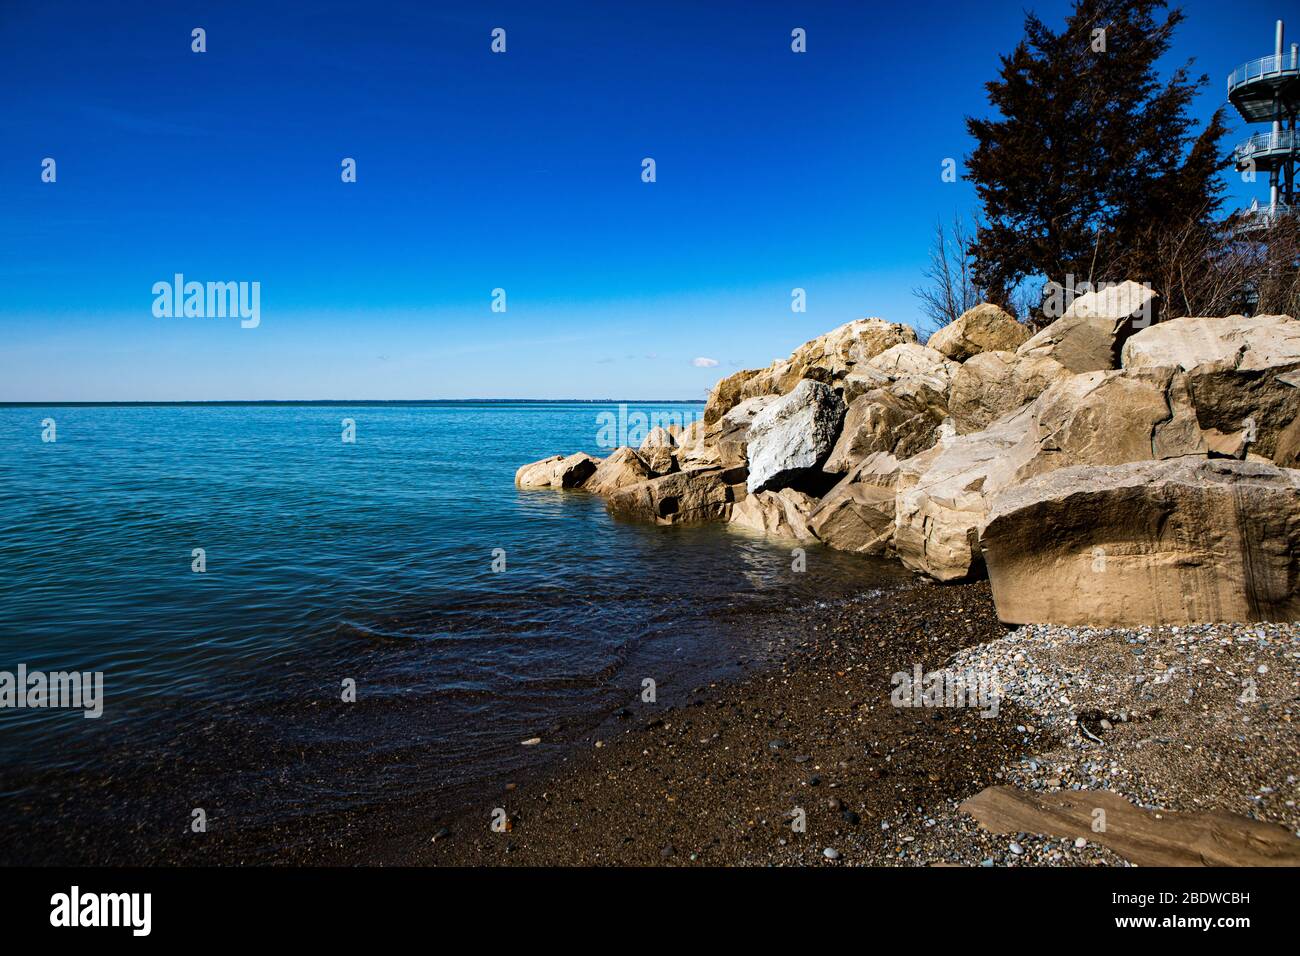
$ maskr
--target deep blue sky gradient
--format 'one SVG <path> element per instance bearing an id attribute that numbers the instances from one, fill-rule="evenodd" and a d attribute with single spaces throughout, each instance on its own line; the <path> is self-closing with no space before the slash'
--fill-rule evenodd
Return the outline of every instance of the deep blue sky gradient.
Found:
<path id="1" fill-rule="evenodd" d="M 714 380 L 738 367 L 764 365 L 810 337 L 859 316 L 918 323 L 915 297 L 936 220 L 974 209 L 971 186 L 941 182 L 941 161 L 970 151 L 963 116 L 986 113 L 983 85 L 1022 34 L 1023 3 L 678 2 L 219 2 L 119 3 L 0 0 L 0 89 L 6 91 L 0 180 L 0 401 L 527 397 L 700 398 Z M 1194 57 L 1211 81 L 1196 110 L 1204 118 L 1224 101 L 1224 77 L 1237 62 L 1270 53 L 1280 2 L 1193 2 L 1176 41 L 1176 60 Z M 235 320 L 153 317 L 151 286 L 179 271 L 189 279 L 261 282 L 261 327 L 243 331 Z M 1030 6 L 1056 24 L 1068 6 L 1055 0 Z M 490 54 L 490 30 L 508 30 L 508 53 Z M 1229 193 L 1242 202 L 1266 190 L 1234 180 Z M 359 182 L 340 182 L 341 158 L 356 157 Z M 790 52 L 791 28 L 808 30 L 808 53 Z M 192 27 L 207 29 L 208 53 L 190 52 Z M 808 312 L 790 312 L 790 289 L 807 289 Z M 492 288 L 507 289 L 509 312 L 490 312 Z M 57 159 L 58 183 L 40 182 L 40 161 Z M 641 159 L 657 160 L 658 182 L 641 183 Z"/>

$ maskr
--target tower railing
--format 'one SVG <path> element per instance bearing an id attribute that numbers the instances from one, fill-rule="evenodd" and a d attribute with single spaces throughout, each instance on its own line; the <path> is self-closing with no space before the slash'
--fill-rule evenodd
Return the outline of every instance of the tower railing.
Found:
<path id="1" fill-rule="evenodd" d="M 1285 52 L 1281 55 L 1270 55 L 1252 60 L 1239 66 L 1228 75 L 1227 87 L 1229 94 L 1238 87 L 1250 82 L 1269 76 L 1289 72 L 1300 72 L 1300 63 L 1295 50 Z"/>
<path id="2" fill-rule="evenodd" d="M 1300 130 L 1282 129 L 1274 131 L 1266 131 L 1254 135 L 1234 148 L 1234 158 L 1239 164 L 1248 161 L 1252 156 L 1270 152 L 1300 150 Z"/>

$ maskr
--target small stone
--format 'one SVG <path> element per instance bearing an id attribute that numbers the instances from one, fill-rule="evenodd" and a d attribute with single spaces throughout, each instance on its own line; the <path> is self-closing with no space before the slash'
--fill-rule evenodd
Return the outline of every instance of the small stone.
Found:
<path id="1" fill-rule="evenodd" d="M 453 834 L 449 827 L 441 827 L 434 835 L 431 839 L 431 842 L 435 842 L 449 838 Z"/>
<path id="2" fill-rule="evenodd" d="M 840 853 L 833 848 L 828 847 L 823 850 L 823 855 L 826 859 L 833 860 L 838 860 L 840 857 Z"/>
<path id="3" fill-rule="evenodd" d="M 1023 847 L 1017 842 L 1014 841 L 1010 843 L 1009 849 L 1012 854 L 1017 855 L 1023 855 L 1024 851 Z"/>
<path id="4" fill-rule="evenodd" d="M 660 858 L 667 859 L 675 855 L 675 848 L 671 845 L 667 845 L 662 848 L 660 852 Z"/>
<path id="5" fill-rule="evenodd" d="M 541 743 L 541 737 L 534 737 L 521 741 L 521 745 L 526 746 L 533 746 L 537 745 Z"/>
<path id="6" fill-rule="evenodd" d="M 775 739 L 770 741 L 768 745 L 770 750 L 777 751 L 784 749 L 788 746 L 787 742 L 781 739 Z"/>
<path id="7" fill-rule="evenodd" d="M 1084 849 L 1087 845 L 1087 840 L 1082 837 L 1077 837 L 1074 842 L 1074 847 L 1077 849 Z"/>

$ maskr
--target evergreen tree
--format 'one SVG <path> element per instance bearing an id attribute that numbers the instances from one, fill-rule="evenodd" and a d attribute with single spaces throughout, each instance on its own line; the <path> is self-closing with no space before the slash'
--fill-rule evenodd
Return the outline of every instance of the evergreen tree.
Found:
<path id="1" fill-rule="evenodd" d="M 1054 281 L 1145 281 L 1155 274 L 1162 225 L 1212 229 L 1223 186 L 1217 174 L 1229 164 L 1220 142 L 1226 131 L 1222 107 L 1202 130 L 1187 113 L 1192 100 L 1208 78 L 1190 76 L 1190 61 L 1162 81 L 1155 65 L 1168 51 L 1182 12 L 1175 8 L 1162 17 L 1165 0 L 1077 0 L 1063 30 L 1055 32 L 1031 13 L 1025 19 L 1025 38 L 1002 60 L 998 78 L 985 86 L 998 118 L 966 120 L 977 145 L 966 164 L 982 204 L 982 221 L 972 244 L 976 281 L 991 299 L 1005 305 L 1016 286 L 1028 277 Z"/>

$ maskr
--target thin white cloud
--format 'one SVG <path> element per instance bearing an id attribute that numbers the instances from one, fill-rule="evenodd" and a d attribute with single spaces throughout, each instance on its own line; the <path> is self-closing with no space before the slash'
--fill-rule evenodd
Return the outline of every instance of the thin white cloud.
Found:
<path id="1" fill-rule="evenodd" d="M 698 368 L 710 368 L 718 366 L 719 362 L 715 359 L 706 357 L 698 357 L 693 359 L 692 365 Z"/>

